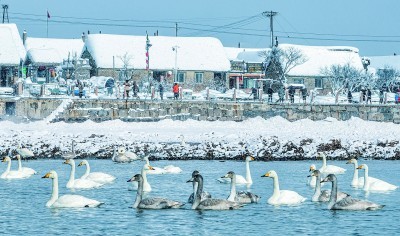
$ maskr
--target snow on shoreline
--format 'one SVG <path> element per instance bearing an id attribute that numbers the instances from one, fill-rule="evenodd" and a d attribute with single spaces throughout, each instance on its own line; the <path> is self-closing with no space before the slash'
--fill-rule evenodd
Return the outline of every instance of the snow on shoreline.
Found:
<path id="1" fill-rule="evenodd" d="M 229 121 L 179 121 L 165 120 L 157 122 L 124 122 L 119 120 L 107 121 L 99 123 L 88 121 L 81 123 L 47 123 L 43 121 L 24 123 L 16 123 L 9 121 L 0 121 L 0 137 L 3 142 L 0 145 L 0 152 L 2 156 L 6 155 L 20 143 L 29 148 L 40 158 L 61 158 L 62 153 L 71 149 L 71 139 L 77 140 L 76 150 L 78 157 L 111 158 L 114 145 L 122 145 L 140 155 L 151 155 L 153 159 L 240 159 L 244 155 L 251 154 L 262 160 L 294 160 L 314 158 L 317 151 L 327 151 L 329 157 L 340 159 L 363 156 L 368 158 L 391 159 L 400 159 L 400 146 L 398 140 L 400 140 L 400 124 L 365 121 L 358 118 L 352 118 L 347 121 L 340 121 L 330 118 L 320 121 L 314 121 L 307 119 L 292 122 L 280 117 L 265 119 L 258 117 L 239 122 Z M 180 135 L 184 136 L 185 144 L 181 145 Z"/>

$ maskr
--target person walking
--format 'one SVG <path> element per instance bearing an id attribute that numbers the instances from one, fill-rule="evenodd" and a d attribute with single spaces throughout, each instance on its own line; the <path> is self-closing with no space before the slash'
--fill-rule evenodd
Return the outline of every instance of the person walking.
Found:
<path id="1" fill-rule="evenodd" d="M 308 92 L 306 87 L 305 87 L 301 90 L 302 94 L 303 103 L 306 104 L 306 99 L 308 95 Z"/>
<path id="2" fill-rule="evenodd" d="M 139 98 L 138 94 L 139 90 L 139 88 L 136 82 L 137 81 L 134 81 L 132 86 L 133 92 L 133 97 Z"/>
<path id="3" fill-rule="evenodd" d="M 129 93 L 131 89 L 130 86 L 129 80 L 126 80 L 124 84 L 124 98 L 128 99 L 129 97 Z"/>
<path id="4" fill-rule="evenodd" d="M 349 89 L 347 95 L 348 103 L 351 104 L 352 102 L 352 98 L 353 98 L 352 94 L 350 90 Z"/>
<path id="5" fill-rule="evenodd" d="M 252 91 L 253 100 L 255 101 L 257 98 L 257 92 L 258 92 L 256 87 L 254 86 L 251 91 Z"/>
<path id="6" fill-rule="evenodd" d="M 278 96 L 279 98 L 277 102 L 283 103 L 284 102 L 285 90 L 284 86 L 280 86 L 278 90 Z"/>
<path id="7" fill-rule="evenodd" d="M 78 82 L 79 98 L 82 98 L 83 96 L 84 85 L 83 85 L 82 81 L 78 80 L 77 82 Z"/>
<path id="8" fill-rule="evenodd" d="M 366 100 L 366 90 L 363 86 L 361 89 L 362 98 L 362 102 L 363 104 Z"/>
<path id="9" fill-rule="evenodd" d="M 293 86 L 290 86 L 289 88 L 289 92 L 290 102 L 293 103 L 294 103 L 294 100 L 295 90 Z"/>
<path id="10" fill-rule="evenodd" d="M 368 101 L 371 105 L 372 103 L 371 99 L 372 95 L 371 91 L 368 87 L 367 92 L 367 99 L 366 103 L 368 104 Z"/>
<path id="11" fill-rule="evenodd" d="M 179 87 L 178 83 L 174 83 L 173 87 L 174 99 L 175 100 L 177 100 L 179 96 Z"/>
<path id="12" fill-rule="evenodd" d="M 382 88 L 379 92 L 379 104 L 383 104 L 384 96 L 384 91 Z"/>
<path id="13" fill-rule="evenodd" d="M 159 92 L 161 100 L 163 100 L 163 96 L 164 88 L 161 82 L 159 85 Z"/>
<path id="14" fill-rule="evenodd" d="M 272 103 L 272 99 L 273 93 L 274 92 L 272 88 L 271 87 L 270 85 L 267 90 L 268 98 L 268 102 L 271 103 Z"/>

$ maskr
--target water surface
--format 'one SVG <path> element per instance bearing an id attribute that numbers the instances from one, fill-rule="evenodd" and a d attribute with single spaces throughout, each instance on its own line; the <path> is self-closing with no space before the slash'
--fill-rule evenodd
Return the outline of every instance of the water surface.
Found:
<path id="1" fill-rule="evenodd" d="M 97 189 L 76 191 L 74 193 L 105 202 L 100 208 L 80 209 L 51 209 L 44 207 L 51 195 L 51 180 L 39 178 L 52 169 L 59 173 L 60 195 L 70 194 L 71 190 L 65 188 L 70 169 L 69 165 L 63 165 L 61 160 L 37 160 L 23 162 L 24 165 L 35 169 L 39 174 L 28 179 L 8 181 L 0 179 L 0 235 L 59 235 L 63 234 L 76 235 L 149 235 L 237 235 L 241 234 L 264 235 L 288 233 L 306 235 L 310 234 L 325 235 L 345 234 L 358 235 L 380 234 L 395 235 L 400 229 L 398 222 L 400 218 L 399 190 L 387 193 L 369 193 L 351 188 L 352 168 L 344 162 L 334 161 L 329 163 L 348 168 L 348 173 L 338 176 L 339 188 L 353 196 L 386 205 L 382 210 L 358 212 L 344 211 L 331 211 L 326 209 L 326 204 L 313 203 L 310 201 L 313 191 L 305 183 L 311 161 L 285 162 L 251 162 L 251 170 L 254 183 L 249 190 L 263 197 L 260 203 L 247 205 L 241 209 L 232 211 L 191 211 L 189 203 L 182 209 L 160 210 L 136 210 L 131 208 L 136 195 L 136 191 L 128 191 L 129 186 L 128 179 L 140 171 L 143 163 L 116 164 L 108 160 L 90 160 L 92 171 L 102 171 L 116 176 L 117 180 L 113 184 Z M 157 161 L 150 164 L 160 167 L 172 164 L 184 169 L 181 174 L 171 175 L 149 175 L 148 179 L 153 189 L 149 196 L 158 196 L 186 202 L 192 190 L 192 184 L 186 182 L 191 176 L 191 172 L 196 169 L 202 173 L 205 184 L 204 189 L 217 198 L 227 198 L 230 185 L 217 183 L 216 179 L 232 169 L 238 174 L 245 175 L 245 162 L 223 161 Z M 265 202 L 272 193 L 272 179 L 259 177 L 272 169 L 278 172 L 281 189 L 293 190 L 308 198 L 306 202 L 297 206 L 283 206 L 277 207 L 269 205 Z M 371 176 L 385 180 L 396 185 L 400 185 L 399 175 L 400 161 L 376 161 L 368 160 L 358 162 L 368 164 Z M 85 167 L 77 167 L 77 176 L 82 175 Z M 6 166 L 2 164 L 0 171 L 4 171 Z M 239 186 L 238 189 L 246 189 L 246 186 Z M 329 184 L 323 188 L 331 188 Z"/>

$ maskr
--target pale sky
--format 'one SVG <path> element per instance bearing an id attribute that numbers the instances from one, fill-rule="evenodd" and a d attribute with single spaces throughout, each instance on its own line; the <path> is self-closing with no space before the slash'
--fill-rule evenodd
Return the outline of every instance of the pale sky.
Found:
<path id="1" fill-rule="evenodd" d="M 66 1 L 46 0 L 0 0 L 0 4 L 9 4 L 8 10 L 10 23 L 16 23 L 21 32 L 26 29 L 30 37 L 47 37 L 47 9 L 51 15 L 48 24 L 49 38 L 79 38 L 83 32 L 117 34 L 140 35 L 145 35 L 147 30 L 151 36 L 158 30 L 160 36 L 175 36 L 175 22 L 178 22 L 178 36 L 207 36 L 219 38 L 225 47 L 237 47 L 240 41 L 241 47 L 270 47 L 270 26 L 269 19 L 262 16 L 262 11 L 275 11 L 279 13 L 274 19 L 274 35 L 278 37 L 279 43 L 287 43 L 307 45 L 352 46 L 359 48 L 361 56 L 372 56 L 400 54 L 400 34 L 398 26 L 400 21 L 400 0 L 394 0 L 300 0 L 250 0 L 246 1 L 228 0 L 204 0 L 200 1 L 180 0 L 148 0 L 144 1 L 126 0 L 105 1 L 101 0 L 70 0 Z"/>

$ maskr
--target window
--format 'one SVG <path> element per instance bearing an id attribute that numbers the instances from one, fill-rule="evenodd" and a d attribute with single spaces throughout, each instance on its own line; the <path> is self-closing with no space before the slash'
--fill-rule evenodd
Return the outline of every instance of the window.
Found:
<path id="1" fill-rule="evenodd" d="M 300 78 L 294 78 L 293 81 L 294 84 L 304 84 L 304 79 Z"/>
<path id="2" fill-rule="evenodd" d="M 315 81 L 315 88 L 323 88 L 323 79 L 321 78 L 316 78 Z"/>
<path id="3" fill-rule="evenodd" d="M 195 83 L 198 84 L 202 84 L 203 82 L 203 73 L 197 72 L 195 74 Z"/>
<path id="4" fill-rule="evenodd" d="M 173 82 L 184 83 L 185 81 L 185 73 L 183 72 L 178 72 L 176 81 Z"/>

